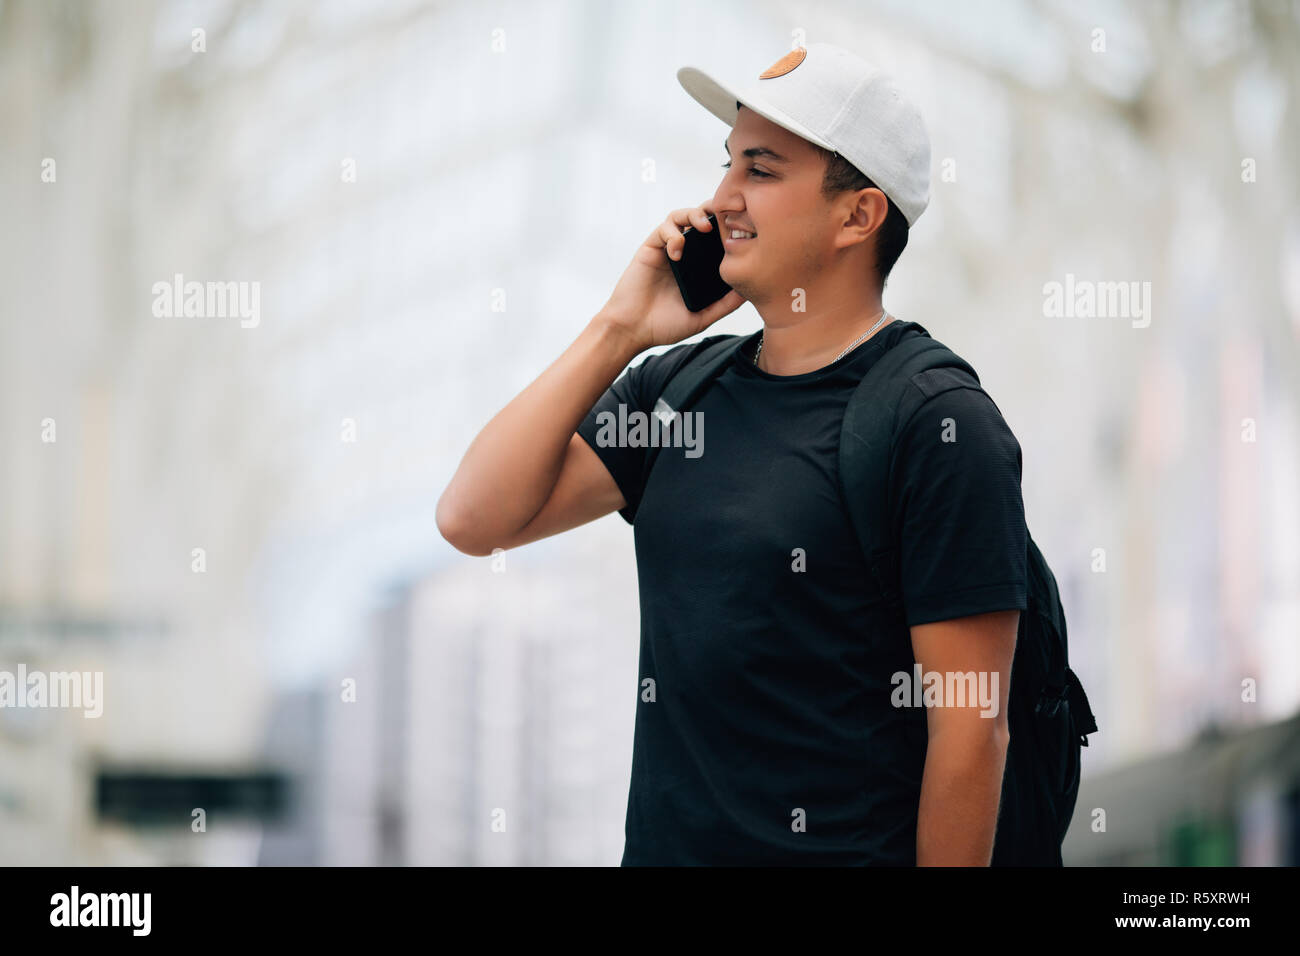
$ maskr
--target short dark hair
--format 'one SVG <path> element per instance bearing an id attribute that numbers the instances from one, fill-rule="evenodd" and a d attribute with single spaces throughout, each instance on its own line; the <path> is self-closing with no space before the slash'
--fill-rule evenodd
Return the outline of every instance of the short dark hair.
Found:
<path id="1" fill-rule="evenodd" d="M 887 196 L 887 215 L 876 234 L 876 270 L 882 289 L 894 265 L 906 246 L 909 238 L 909 227 L 905 217 L 893 200 Z M 870 188 L 879 188 L 875 183 L 841 155 L 812 144 L 818 152 L 827 161 L 821 189 L 823 196 L 829 199 L 842 192 Z"/>

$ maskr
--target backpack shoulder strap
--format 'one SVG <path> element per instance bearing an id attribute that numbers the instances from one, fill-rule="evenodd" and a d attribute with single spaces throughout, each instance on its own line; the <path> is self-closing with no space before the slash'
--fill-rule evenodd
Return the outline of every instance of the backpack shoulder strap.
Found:
<path id="1" fill-rule="evenodd" d="M 664 385 L 651 412 L 664 428 L 675 420 L 680 428 L 680 414 L 696 402 L 712 382 L 726 367 L 746 337 L 742 335 L 725 335 L 704 346 L 671 375 Z M 647 478 L 658 454 L 659 446 L 647 447 L 643 478 Z"/>
<path id="2" fill-rule="evenodd" d="M 901 611 L 901 590 L 898 543 L 894 541 L 892 516 L 889 512 L 889 477 L 896 431 L 925 400 L 953 388 L 980 388 L 978 377 L 971 366 L 937 340 L 925 333 L 900 340 L 873 364 L 854 391 L 846 407 L 842 423 L 839 450 L 840 491 L 864 555 L 874 588 L 880 599 Z"/>

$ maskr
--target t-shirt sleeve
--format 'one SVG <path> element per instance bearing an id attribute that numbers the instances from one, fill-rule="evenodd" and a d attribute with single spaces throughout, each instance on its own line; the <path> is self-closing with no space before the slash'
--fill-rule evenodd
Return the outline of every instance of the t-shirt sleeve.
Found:
<path id="1" fill-rule="evenodd" d="M 578 433 L 597 454 L 623 495 L 626 506 L 618 511 L 627 523 L 632 524 L 641 497 L 645 451 L 642 447 L 617 445 L 598 440 L 601 429 L 600 417 L 604 413 L 613 414 L 617 420 L 619 405 L 625 405 L 628 412 L 642 408 L 641 393 L 642 369 L 647 359 L 639 365 L 626 369 L 605 392 L 588 413 L 577 429 Z"/>
<path id="2" fill-rule="evenodd" d="M 628 524 L 633 524 L 644 489 L 647 448 L 639 445 L 630 446 L 602 440 L 601 421 L 612 421 L 616 432 L 620 404 L 625 406 L 625 416 L 637 410 L 649 415 L 668 381 L 675 372 L 702 350 L 718 340 L 735 336 L 714 335 L 691 343 L 681 344 L 661 353 L 651 355 L 625 370 L 598 400 L 576 430 L 603 462 L 625 499 L 625 507 L 618 512 Z M 614 418 L 600 419 L 601 413 L 610 413 Z"/>
<path id="3" fill-rule="evenodd" d="M 924 402 L 903 426 L 895 443 L 890 482 L 900 554 L 901 587 L 908 626 L 1000 610 L 1027 609 L 1027 535 L 1021 487 L 1021 450 L 1018 442 L 988 394 L 972 388 L 958 388 L 942 392 Z"/>

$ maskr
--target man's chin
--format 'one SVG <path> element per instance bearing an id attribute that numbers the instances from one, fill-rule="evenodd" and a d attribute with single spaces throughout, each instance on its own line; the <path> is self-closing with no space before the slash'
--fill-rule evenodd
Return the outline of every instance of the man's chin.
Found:
<path id="1" fill-rule="evenodd" d="M 747 301 L 752 301 L 758 291 L 746 275 L 730 276 L 724 273 L 720 270 L 719 275 L 733 290 L 737 292 Z"/>
<path id="2" fill-rule="evenodd" d="M 745 270 L 738 269 L 733 266 L 724 258 L 719 267 L 719 275 L 723 281 L 734 288 L 736 288 L 738 283 L 743 285 L 745 282 Z"/>

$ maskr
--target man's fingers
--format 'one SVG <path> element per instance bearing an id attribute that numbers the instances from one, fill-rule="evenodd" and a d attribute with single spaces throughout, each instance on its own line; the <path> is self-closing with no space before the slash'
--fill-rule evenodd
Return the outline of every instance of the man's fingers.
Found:
<path id="1" fill-rule="evenodd" d="M 669 257 L 675 260 L 680 259 L 684 245 L 684 227 L 690 226 L 705 232 L 714 228 L 708 217 L 711 213 L 711 202 L 704 205 L 674 210 L 652 235 L 650 240 L 657 246 L 665 248 Z"/>

